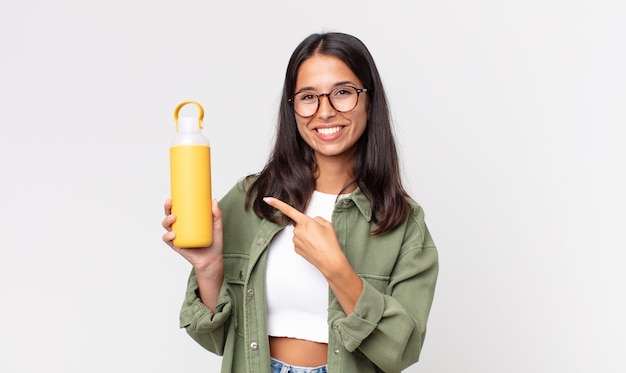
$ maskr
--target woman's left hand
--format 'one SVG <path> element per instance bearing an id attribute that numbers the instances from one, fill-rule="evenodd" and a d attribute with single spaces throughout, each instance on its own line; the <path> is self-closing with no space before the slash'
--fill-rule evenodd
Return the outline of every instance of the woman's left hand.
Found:
<path id="1" fill-rule="evenodd" d="M 340 260 L 346 260 L 338 242 L 334 228 L 332 223 L 320 217 L 311 218 L 281 200 L 271 197 L 265 197 L 264 201 L 284 214 L 294 221 L 294 233 L 293 241 L 296 252 L 320 270 L 326 277 L 334 271 L 334 266 L 340 264 Z"/>

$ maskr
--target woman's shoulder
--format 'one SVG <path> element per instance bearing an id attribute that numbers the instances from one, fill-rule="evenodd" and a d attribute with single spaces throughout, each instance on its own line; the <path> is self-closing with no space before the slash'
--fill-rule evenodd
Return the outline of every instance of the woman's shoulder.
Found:
<path id="1" fill-rule="evenodd" d="M 222 198 L 219 203 L 222 210 L 227 209 L 233 209 L 231 208 L 241 209 L 245 206 L 246 196 L 252 185 L 256 179 L 255 175 L 244 177 L 237 181 L 231 188 Z"/>
<path id="2" fill-rule="evenodd" d="M 409 220 L 422 224 L 424 223 L 425 215 L 424 210 L 421 205 L 421 204 L 416 201 L 415 199 L 410 196 L 406 196 L 406 200 L 410 208 L 410 213 L 408 217 Z"/>
<path id="3" fill-rule="evenodd" d="M 418 203 L 416 199 L 411 196 L 407 195 L 405 198 L 410 207 L 415 210 L 421 210 L 422 208 L 420 204 Z"/>
<path id="4" fill-rule="evenodd" d="M 246 194 L 254 182 L 258 177 L 255 175 L 250 175 L 241 178 L 236 182 L 226 194 L 224 198 L 236 196 L 241 196 Z"/>

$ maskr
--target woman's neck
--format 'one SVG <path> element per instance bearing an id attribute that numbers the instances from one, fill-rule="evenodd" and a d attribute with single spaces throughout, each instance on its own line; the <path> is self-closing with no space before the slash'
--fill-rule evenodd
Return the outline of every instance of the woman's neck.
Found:
<path id="1" fill-rule="evenodd" d="M 329 194 L 350 193 L 356 189 L 356 183 L 353 182 L 353 158 L 349 159 L 324 158 L 318 157 L 317 158 L 316 190 L 325 193 Z"/>

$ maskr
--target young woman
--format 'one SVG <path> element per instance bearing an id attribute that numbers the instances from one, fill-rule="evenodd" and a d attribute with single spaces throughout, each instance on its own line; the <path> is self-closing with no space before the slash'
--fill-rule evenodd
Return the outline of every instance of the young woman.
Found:
<path id="1" fill-rule="evenodd" d="M 203 347 L 223 357 L 222 372 L 359 372 L 398 372 L 417 361 L 422 347 L 438 271 L 437 251 L 425 224 L 423 209 L 408 196 L 401 183 L 397 153 L 383 85 L 370 53 L 359 39 L 341 32 L 309 35 L 294 51 L 287 67 L 275 146 L 263 171 L 242 180 L 218 203 L 214 200 L 214 244 L 208 248 L 183 249 L 173 246 L 171 200 L 165 201 L 164 241 L 191 263 L 193 267 L 180 317 L 180 325 Z"/>

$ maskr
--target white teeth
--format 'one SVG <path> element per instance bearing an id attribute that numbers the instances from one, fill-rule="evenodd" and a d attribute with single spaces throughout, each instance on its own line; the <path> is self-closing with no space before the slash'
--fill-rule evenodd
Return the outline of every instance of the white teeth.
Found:
<path id="1" fill-rule="evenodd" d="M 331 128 L 318 128 L 317 131 L 319 133 L 326 136 L 334 134 L 340 131 L 342 127 L 335 127 Z"/>

